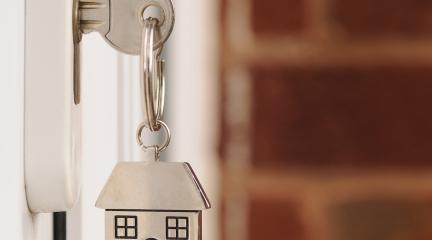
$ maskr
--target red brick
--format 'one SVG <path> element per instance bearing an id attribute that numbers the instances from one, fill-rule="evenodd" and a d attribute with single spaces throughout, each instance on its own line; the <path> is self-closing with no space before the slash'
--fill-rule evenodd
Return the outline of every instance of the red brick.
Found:
<path id="1" fill-rule="evenodd" d="M 303 30 L 305 23 L 304 8 L 304 4 L 303 0 L 252 0 L 252 13 L 251 15 L 252 27 L 254 31 L 258 36 L 263 35 L 283 35 L 299 33 Z"/>
<path id="2" fill-rule="evenodd" d="M 357 1 L 337 0 L 332 0 L 330 6 L 330 15 L 333 23 L 349 36 L 365 38 L 397 37 L 399 38 L 416 38 L 428 36 L 432 36 L 432 1 L 428 0 L 361 0 Z"/>
<path id="3" fill-rule="evenodd" d="M 396 168 L 432 166 L 432 69 L 428 67 L 388 66 L 350 67 L 339 66 L 331 68 L 311 68 L 257 67 L 252 70 L 254 91 L 253 102 L 252 161 L 255 166 L 292 165 L 311 167 L 335 166 L 352 167 L 377 167 Z"/>
<path id="4" fill-rule="evenodd" d="M 248 239 L 251 240 L 276 239 L 289 239 L 302 240 L 306 239 L 305 227 L 300 216 L 300 207 L 297 203 L 282 200 L 258 199 L 251 199 L 249 206 L 249 234 Z"/>
<path id="5" fill-rule="evenodd" d="M 354 240 L 428 240 L 432 239 L 432 204 L 428 202 L 398 199 L 368 199 L 370 200 L 348 202 L 332 208 L 329 212 L 333 235 L 331 239 L 338 240 L 345 240 L 347 239 Z"/>

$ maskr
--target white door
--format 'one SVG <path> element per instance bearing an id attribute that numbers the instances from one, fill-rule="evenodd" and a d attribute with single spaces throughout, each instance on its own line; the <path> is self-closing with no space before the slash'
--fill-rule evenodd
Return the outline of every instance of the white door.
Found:
<path id="1" fill-rule="evenodd" d="M 2 136 L 0 139 L 0 189 L 2 189 L 0 223 L 3 239 L 31 239 L 38 234 L 34 229 L 39 225 L 46 220 L 41 217 L 33 218 L 27 210 L 24 186 L 23 136 L 24 108 L 24 9 L 24 0 L 3 2 L 4 6 L 7 11 L 0 15 L 0 24 L 2 31 L 0 42 L 0 106 L 1 112 L 0 131 Z M 48 228 L 49 223 L 45 224 Z"/>
<path id="2" fill-rule="evenodd" d="M 26 43 L 26 31 L 34 31 L 33 27 L 36 23 L 29 19 L 37 14 L 43 14 L 45 10 L 47 17 L 55 8 L 46 8 L 36 9 L 39 2 L 41 7 L 49 5 L 49 0 L 35 1 L 16 0 L 4 2 L 5 13 L 0 16 L 0 25 L 3 29 L 0 44 L 0 106 L 1 110 L 0 131 L 2 136 L 0 142 L 0 189 L 2 189 L 0 204 L 1 208 L 0 223 L 2 234 L 2 239 L 23 240 L 42 240 L 53 239 L 53 213 L 34 214 L 29 211 L 26 197 L 24 176 L 25 106 L 25 88 L 26 80 L 25 69 L 26 55 L 40 49 L 25 49 Z M 118 121 L 117 113 L 118 109 L 118 56 L 116 52 L 108 47 L 97 35 L 88 37 L 83 45 L 84 52 L 82 98 L 86 103 L 82 104 L 83 108 L 83 159 L 92 159 L 92 161 L 83 161 L 81 176 L 83 184 L 81 198 L 83 199 L 72 211 L 68 212 L 68 239 L 103 239 L 103 223 L 102 214 L 93 207 L 95 196 L 109 173 L 113 164 L 117 161 L 118 143 L 117 137 Z M 50 23 L 46 22 L 47 31 L 41 31 L 37 38 L 49 38 L 49 32 L 54 30 L 49 28 Z M 42 67 L 49 59 L 40 55 L 40 63 Z M 51 86 L 43 86 L 48 91 L 58 91 Z M 93 226 L 95 229 L 87 229 L 86 226 Z M 86 218 L 82 217 L 82 212 L 86 212 Z M 62 68 L 60 61 L 59 65 L 54 67 Z M 52 196 L 43 196 L 49 200 Z M 55 22 L 57 19 L 46 19 Z M 37 20 L 43 22 L 44 18 Z"/>
<path id="3" fill-rule="evenodd" d="M 104 239 L 104 226 L 103 211 L 94 207 L 95 200 L 116 162 L 139 160 L 141 152 L 135 143 L 135 128 L 141 120 L 139 101 L 138 72 L 138 61 L 137 57 L 123 55 L 110 48 L 98 34 L 85 35 L 82 44 L 82 84 L 81 88 L 82 132 L 81 190 L 80 201 L 67 215 L 67 229 L 68 239 L 79 240 Z M 163 157 L 175 161 L 187 161 L 191 163 L 212 201 L 214 210 L 204 213 L 204 239 L 218 239 L 217 228 L 217 159 L 216 150 L 217 136 L 215 126 L 217 126 L 217 49 L 217 1 L 182 0 L 175 1 L 177 21 L 167 50 L 168 86 L 167 121 L 171 128 L 173 137 L 169 152 Z M 4 13 L 0 15 L 0 24 L 2 31 L 0 42 L 0 188 L 0 229 L 2 233 L 2 239 L 19 240 L 53 240 L 53 214 L 32 214 L 28 209 L 24 183 L 25 101 L 25 71 L 26 53 L 34 49 L 25 49 L 26 35 L 26 22 L 34 11 L 28 8 L 38 4 L 46 4 L 53 0 L 16 0 L 3 2 Z M 50 28 L 41 33 L 40 39 L 49 37 Z M 57 11 L 46 7 L 43 11 Z M 44 64 L 44 57 L 40 56 L 40 63 Z M 49 86 L 45 86 L 47 91 L 53 91 Z M 46 19 L 46 21 L 56 21 L 56 19 Z M 67 2 L 70 0 L 54 0 Z M 27 29 L 33 24 L 27 24 Z"/>

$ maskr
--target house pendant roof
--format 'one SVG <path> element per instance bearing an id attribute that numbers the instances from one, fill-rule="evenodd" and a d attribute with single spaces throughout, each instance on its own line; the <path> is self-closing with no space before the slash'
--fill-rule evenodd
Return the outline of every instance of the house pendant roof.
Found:
<path id="1" fill-rule="evenodd" d="M 189 164 L 187 163 L 161 162 L 125 162 L 117 164 L 102 191 L 96 203 L 96 207 L 100 208 L 113 210 L 117 209 L 124 210 L 181 210 L 198 211 L 210 208 L 210 203 L 202 187 Z"/>

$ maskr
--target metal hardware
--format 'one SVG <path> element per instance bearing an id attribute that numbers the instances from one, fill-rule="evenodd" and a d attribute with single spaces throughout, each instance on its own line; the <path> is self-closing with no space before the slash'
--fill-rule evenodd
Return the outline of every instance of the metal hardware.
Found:
<path id="1" fill-rule="evenodd" d="M 146 70 L 143 52 L 144 35 L 142 30 L 145 23 L 144 14 L 150 7 L 158 7 L 161 11 L 161 16 L 159 16 L 157 23 L 158 34 L 155 42 L 150 43 L 157 52 L 155 66 L 158 70 L 150 70 L 156 75 L 147 74 L 149 71 L 142 73 L 141 79 L 149 78 L 158 79 L 156 83 L 151 82 L 148 87 L 142 79 L 141 83 L 144 91 L 151 94 L 146 94 L 154 99 L 155 105 L 145 107 L 150 111 L 145 111 L 149 128 L 153 131 L 157 129 L 156 120 L 161 118 L 163 111 L 164 100 L 159 96 L 164 94 L 164 78 L 162 73 L 164 64 L 160 57 L 160 53 L 163 45 L 170 35 L 173 29 L 175 19 L 173 5 L 171 0 L 74 0 L 73 5 L 74 65 L 74 100 L 75 104 L 80 104 L 80 43 L 83 33 L 99 32 L 110 45 L 121 52 L 134 55 L 141 55 L 141 70 Z M 153 89 L 149 91 L 149 86 Z M 152 65 L 151 60 L 148 64 Z M 147 105 L 151 102 L 147 101 Z"/>
<path id="2" fill-rule="evenodd" d="M 139 127 L 137 133 L 137 141 L 144 151 L 153 148 L 156 156 L 168 146 L 171 137 L 170 132 L 166 124 L 161 121 L 164 106 L 165 80 L 163 73 L 164 66 L 164 62 L 161 58 L 161 52 L 164 44 L 170 35 L 173 29 L 175 19 L 173 5 L 171 0 L 74 0 L 73 21 L 73 27 L 75 51 L 75 57 L 74 70 L 75 74 L 74 89 L 76 103 L 79 103 L 79 59 L 80 43 L 83 33 L 99 32 L 110 45 L 121 52 L 134 55 L 140 55 L 140 82 L 142 90 L 142 100 L 144 116 L 144 121 Z M 144 128 L 148 128 L 151 131 L 158 131 L 162 127 L 165 129 L 167 136 L 165 143 L 161 146 L 146 146 L 142 144 L 141 134 Z M 155 18 L 146 16 L 151 6 L 160 9 L 161 15 Z"/>
<path id="3" fill-rule="evenodd" d="M 174 9 L 171 0 L 79 0 L 74 0 L 79 3 L 76 4 L 74 29 L 77 41 L 82 33 L 89 33 L 94 31 L 99 32 L 110 45 L 121 52 L 134 55 L 139 55 L 141 48 L 141 31 L 144 20 L 143 17 L 145 11 L 151 6 L 160 8 L 162 15 L 158 18 L 161 35 L 160 39 L 155 44 L 155 49 L 160 47 L 169 37 L 173 28 L 175 19 L 174 14 Z"/>
<path id="4" fill-rule="evenodd" d="M 110 29 L 110 10 L 109 8 L 110 4 L 109 0 L 79 0 L 79 8 L 80 30 L 83 33 L 89 33 L 93 31 L 101 32 L 99 33 L 103 34 L 107 34 Z"/>
<path id="5" fill-rule="evenodd" d="M 75 105 L 76 105 L 80 104 L 81 98 L 81 92 L 80 59 L 80 43 L 82 36 L 80 31 L 79 20 L 78 22 L 79 16 L 79 2 L 74 0 L 73 5 L 73 27 L 72 31 L 73 35 L 74 53 L 73 60 L 74 65 L 73 68 L 73 87 L 74 101 Z"/>
<path id="6" fill-rule="evenodd" d="M 148 154 L 154 154 L 152 161 L 135 163 L 122 163 L 118 164 L 101 193 L 96 203 L 97 207 L 106 209 L 106 239 L 144 239 L 148 240 L 165 239 L 187 239 L 196 240 L 201 239 L 201 211 L 210 208 L 210 204 L 206 195 L 189 164 L 185 163 L 164 163 L 158 161 L 160 153 L 168 147 L 171 139 L 171 134 L 167 125 L 161 120 L 164 104 L 164 81 L 163 70 L 164 64 L 161 58 L 161 53 L 164 43 L 172 31 L 174 20 L 174 13 L 171 0 L 100 0 L 89 3 L 89 0 L 80 0 L 79 9 L 76 15 L 80 22 L 75 22 L 75 29 L 79 29 L 83 32 L 99 31 L 113 47 L 123 52 L 133 54 L 140 54 L 140 80 L 145 120 L 137 129 L 136 138 L 138 145 Z M 162 145 L 145 145 L 141 136 L 145 127 L 154 132 L 163 128 L 166 136 Z M 163 17 L 156 19 L 144 14 L 151 6 L 160 8 Z M 75 38 L 80 39 L 79 32 Z"/>
<path id="7" fill-rule="evenodd" d="M 165 80 L 163 73 L 163 62 L 160 55 L 161 53 L 162 47 L 155 50 L 154 45 L 158 40 L 159 33 L 157 25 L 158 21 L 150 17 L 149 19 L 144 21 L 144 27 L 142 31 L 142 38 L 143 40 L 140 57 L 140 83 L 142 91 L 142 95 L 141 96 L 144 116 L 146 127 L 152 131 L 156 131 L 160 129 L 160 125 L 156 122 L 162 118 L 164 106 L 165 88 L 164 82 Z"/>
<path id="8" fill-rule="evenodd" d="M 155 161 L 151 156 L 140 162 L 122 162 L 117 164 L 100 194 L 95 206 L 105 210 L 105 240 L 123 239 L 158 240 L 172 239 L 179 240 L 202 240 L 202 211 L 212 207 L 204 190 L 192 168 L 188 163 Z"/>
<path id="9" fill-rule="evenodd" d="M 144 123 L 140 124 L 140 125 L 137 130 L 136 139 L 138 144 L 144 151 L 153 150 L 155 151 L 156 158 L 158 161 L 160 152 L 164 151 L 168 146 L 170 142 L 171 138 L 171 133 L 168 126 L 162 121 L 158 120 L 157 123 L 164 129 L 166 136 L 165 140 L 163 144 L 164 145 L 152 145 L 150 146 L 144 145 L 142 138 L 142 133 L 145 127 L 146 129 L 147 127 Z"/>

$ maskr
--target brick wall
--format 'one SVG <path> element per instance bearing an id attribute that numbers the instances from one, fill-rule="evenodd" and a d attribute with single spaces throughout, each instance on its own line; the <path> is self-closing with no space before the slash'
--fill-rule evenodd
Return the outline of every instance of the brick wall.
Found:
<path id="1" fill-rule="evenodd" d="M 312 240 L 432 240 L 432 1 L 428 0 L 237 0 L 222 0 L 221 17 L 221 61 L 222 117 L 220 151 L 223 173 L 223 194 L 222 231 L 224 240 L 253 240 L 276 239 Z"/>

